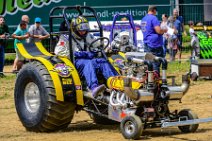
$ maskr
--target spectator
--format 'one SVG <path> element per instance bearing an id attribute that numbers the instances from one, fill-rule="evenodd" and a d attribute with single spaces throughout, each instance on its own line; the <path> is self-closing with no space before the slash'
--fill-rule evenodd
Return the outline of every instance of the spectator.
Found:
<path id="1" fill-rule="evenodd" d="M 161 29 L 167 29 L 168 27 L 167 26 L 168 16 L 166 14 L 162 14 L 162 19 L 161 26 L 160 24 Z M 167 50 L 167 38 L 168 38 L 166 33 L 164 33 L 163 36 L 163 57 L 165 58 Z"/>
<path id="2" fill-rule="evenodd" d="M 17 56 L 18 58 L 17 51 L 16 53 L 16 59 L 14 61 L 13 66 L 13 70 L 11 71 L 16 72 L 17 72 L 17 70 L 18 66 L 16 66 L 18 62 L 18 65 L 19 63 L 21 67 L 22 65 L 21 61 L 22 63 L 21 59 L 19 62 Z M 21 20 L 22 22 L 23 20 L 26 24 L 26 29 L 28 30 L 29 19 L 28 15 L 22 15 Z M 19 24 L 16 30 L 17 32 L 17 30 L 21 30 L 20 25 L 21 24 Z M 17 50 L 16 47 L 17 46 L 14 46 L 15 50 Z M 21 58 L 21 56 L 18 57 L 22 59 L 24 58 Z"/>
<path id="3" fill-rule="evenodd" d="M 123 17 L 122 19 L 121 17 L 121 21 L 128 21 L 128 18 L 127 17 Z"/>
<path id="4" fill-rule="evenodd" d="M 20 43 L 25 43 L 27 38 L 29 37 L 29 34 L 27 28 L 27 22 L 23 21 L 21 21 L 20 24 L 20 30 L 18 27 L 17 29 L 12 35 L 12 36 L 15 40 L 14 41 L 14 46 L 16 53 L 16 57 L 14 61 L 13 68 L 13 72 L 15 73 L 20 70 L 21 66 L 22 68 L 24 58 L 21 55 L 18 49 L 17 50 L 17 45 L 15 44 Z"/>
<path id="5" fill-rule="evenodd" d="M 194 28 L 194 22 L 192 21 L 189 22 L 189 28 L 190 26 L 189 31 L 191 38 L 191 48 L 192 46 L 191 58 L 194 59 L 195 57 L 199 57 L 199 42 L 196 32 L 195 33 L 193 26 Z"/>
<path id="6" fill-rule="evenodd" d="M 163 57 L 163 39 L 162 35 L 168 30 L 166 29 L 161 29 L 160 27 L 160 23 L 156 16 L 157 10 L 156 6 L 149 6 L 148 13 L 142 20 L 141 23 L 141 29 L 143 33 L 144 39 L 144 52 L 149 52 L 159 57 Z M 160 73 L 160 64 L 159 62 L 155 62 L 153 65 L 154 70 L 158 72 L 159 75 Z"/>
<path id="7" fill-rule="evenodd" d="M 50 36 L 49 34 L 41 24 L 41 18 L 37 17 L 35 19 L 35 24 L 30 26 L 29 31 L 30 36 L 30 40 L 31 44 L 33 42 L 38 42 L 49 37 Z"/>
<path id="8" fill-rule="evenodd" d="M 21 20 L 21 21 L 25 21 L 27 25 L 27 27 L 26 27 L 28 30 L 29 19 L 28 15 L 22 15 Z M 20 30 L 20 25 L 18 27 Z"/>
<path id="9" fill-rule="evenodd" d="M 176 18 L 172 16 L 171 15 L 168 19 L 168 21 L 167 25 L 169 29 L 169 32 L 167 33 L 168 39 L 168 45 L 170 57 L 170 61 L 174 61 L 175 59 L 175 55 L 177 54 L 179 43 L 178 43 L 179 41 L 177 37 L 177 34 L 178 32 L 176 28 L 174 23 L 175 23 Z"/>
<path id="10" fill-rule="evenodd" d="M 9 30 L 7 25 L 5 24 L 4 17 L 2 16 L 0 16 L 0 77 L 4 77 L 3 71 L 4 65 L 4 60 L 5 54 L 4 49 L 6 46 L 6 39 L 5 41 L 6 37 L 6 34 L 9 34 Z"/>
<path id="11" fill-rule="evenodd" d="M 197 23 L 196 26 L 203 26 L 203 23 L 201 21 Z"/>
<path id="12" fill-rule="evenodd" d="M 179 64 L 181 62 L 180 58 L 181 60 L 182 43 L 182 34 L 184 30 L 184 24 L 183 17 L 181 16 L 179 16 L 179 11 L 177 9 L 173 9 L 173 16 L 176 17 L 175 26 L 178 32 L 177 35 L 177 37 L 179 41 L 179 48 L 178 46 L 179 50 L 178 57 Z"/>

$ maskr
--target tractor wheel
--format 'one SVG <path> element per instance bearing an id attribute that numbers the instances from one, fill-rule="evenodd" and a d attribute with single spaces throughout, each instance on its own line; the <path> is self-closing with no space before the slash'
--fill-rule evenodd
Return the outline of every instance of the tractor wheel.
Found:
<path id="1" fill-rule="evenodd" d="M 139 117 L 135 115 L 131 115 L 133 116 L 128 116 L 124 118 L 121 122 L 120 127 L 122 134 L 125 138 L 126 139 L 139 139 L 142 134 L 144 127 L 144 125 L 141 120 L 140 117 Z"/>
<path id="2" fill-rule="evenodd" d="M 193 81 L 197 81 L 198 77 L 197 73 L 195 72 L 194 71 L 191 75 L 191 80 Z"/>
<path id="3" fill-rule="evenodd" d="M 69 102 L 61 102 L 56 100 L 55 89 L 52 79 L 49 73 L 43 64 L 37 61 L 33 61 L 25 65 L 18 74 L 17 77 L 15 87 L 15 94 L 14 92 L 16 110 L 21 121 L 23 125 L 26 129 L 30 131 L 41 132 L 49 132 L 58 130 L 66 128 L 72 120 L 75 110 L 76 104 Z"/>
<path id="4" fill-rule="evenodd" d="M 181 117 L 187 117 L 188 120 L 197 119 L 198 119 L 198 116 L 189 109 L 185 109 L 181 111 L 177 114 Z M 191 125 L 179 126 L 177 127 L 182 131 L 180 132 L 186 133 L 195 132 L 197 129 L 199 125 L 200 124 L 195 124 Z"/>

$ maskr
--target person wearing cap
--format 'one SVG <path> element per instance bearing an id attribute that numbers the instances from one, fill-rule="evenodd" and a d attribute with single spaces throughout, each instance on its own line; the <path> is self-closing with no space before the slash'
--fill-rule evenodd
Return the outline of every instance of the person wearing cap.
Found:
<path id="1" fill-rule="evenodd" d="M 30 41 L 31 43 L 36 42 L 38 42 L 49 37 L 50 36 L 49 34 L 41 24 L 41 18 L 37 17 L 35 19 L 35 24 L 30 26 L 29 31 L 30 37 Z"/>
<path id="2" fill-rule="evenodd" d="M 23 60 L 24 60 L 23 56 L 22 56 L 17 48 L 17 43 L 25 43 L 27 38 L 29 37 L 29 34 L 27 28 L 27 22 L 25 21 L 21 21 L 20 24 L 20 30 L 18 27 L 17 30 L 12 34 L 12 38 L 16 39 L 14 41 L 14 46 L 16 53 L 16 57 L 14 61 L 13 68 L 12 72 L 13 71 L 15 73 L 20 70 L 23 64 Z"/>
<path id="3" fill-rule="evenodd" d="M 156 16 L 157 10 L 156 6 L 149 6 L 148 13 L 145 17 L 142 18 L 141 23 L 141 29 L 143 33 L 144 39 L 143 38 L 144 44 L 144 52 L 149 52 L 156 56 L 161 57 L 163 57 L 163 35 L 166 31 L 167 33 L 167 29 L 161 29 L 160 24 L 160 22 Z M 153 68 L 159 75 L 160 73 L 160 64 L 159 62 L 155 62 L 154 64 L 153 62 Z"/>

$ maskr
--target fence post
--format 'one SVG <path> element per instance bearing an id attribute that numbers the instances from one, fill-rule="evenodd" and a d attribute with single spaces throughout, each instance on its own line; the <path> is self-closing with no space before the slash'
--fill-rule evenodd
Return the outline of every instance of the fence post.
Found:
<path id="1" fill-rule="evenodd" d="M 170 0 L 170 15 L 173 15 L 173 12 L 172 12 L 174 8 L 175 4 L 175 0 Z"/>

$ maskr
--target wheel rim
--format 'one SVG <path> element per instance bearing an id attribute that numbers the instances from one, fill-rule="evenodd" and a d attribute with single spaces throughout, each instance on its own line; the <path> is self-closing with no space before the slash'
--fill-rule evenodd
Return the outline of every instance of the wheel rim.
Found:
<path id="1" fill-rule="evenodd" d="M 27 84 L 24 91 L 24 99 L 27 110 L 31 112 L 32 113 L 36 113 L 38 110 L 40 106 L 40 92 L 38 86 L 33 82 L 31 82 Z"/>
<path id="2" fill-rule="evenodd" d="M 135 128 L 136 128 L 133 122 L 131 121 L 127 121 L 124 126 L 125 132 L 130 135 L 134 133 L 135 132 Z"/>

